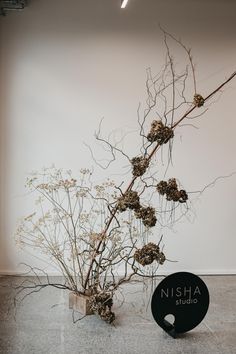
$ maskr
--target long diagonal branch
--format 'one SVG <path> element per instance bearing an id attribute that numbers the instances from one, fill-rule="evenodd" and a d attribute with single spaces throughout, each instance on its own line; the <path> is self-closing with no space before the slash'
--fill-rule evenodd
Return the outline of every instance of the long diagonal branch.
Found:
<path id="1" fill-rule="evenodd" d="M 112 222 L 115 217 L 118 210 L 117 206 L 115 206 L 110 212 L 111 215 L 106 223 L 104 230 L 101 233 L 102 237 L 97 246 L 92 257 L 85 280 L 84 285 L 84 290 L 86 290 L 90 277 L 91 272 L 96 258 L 99 253 L 101 247 L 106 240 L 106 236 Z M 208 100 L 219 91 L 229 82 L 236 76 L 236 70 L 232 75 L 213 91 L 207 96 L 204 99 L 204 103 Z M 172 131 L 173 130 L 192 112 L 197 108 L 197 105 L 193 104 L 191 108 L 187 110 L 185 114 L 171 126 Z M 160 148 L 161 144 L 157 143 L 147 158 L 150 161 L 155 154 L 158 150 Z M 131 190 L 134 183 L 138 177 L 134 176 L 126 189 L 125 193 Z"/>

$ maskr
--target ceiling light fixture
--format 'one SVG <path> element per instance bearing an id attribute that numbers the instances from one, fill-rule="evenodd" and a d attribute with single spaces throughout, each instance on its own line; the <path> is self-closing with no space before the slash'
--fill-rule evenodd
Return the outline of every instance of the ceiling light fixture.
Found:
<path id="1" fill-rule="evenodd" d="M 6 15 L 8 11 L 13 10 L 23 10 L 27 4 L 27 0 L 0 0 L 0 15 L 6 16 L 4 15 Z"/>
<path id="2" fill-rule="evenodd" d="M 121 3 L 121 8 L 125 8 L 128 2 L 128 0 L 122 0 Z"/>

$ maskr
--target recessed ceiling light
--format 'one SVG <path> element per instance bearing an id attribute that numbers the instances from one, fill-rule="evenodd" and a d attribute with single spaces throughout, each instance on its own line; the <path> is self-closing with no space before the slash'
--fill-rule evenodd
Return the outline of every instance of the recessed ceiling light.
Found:
<path id="1" fill-rule="evenodd" d="M 128 2 L 128 0 L 122 0 L 121 3 L 121 8 L 125 8 Z"/>

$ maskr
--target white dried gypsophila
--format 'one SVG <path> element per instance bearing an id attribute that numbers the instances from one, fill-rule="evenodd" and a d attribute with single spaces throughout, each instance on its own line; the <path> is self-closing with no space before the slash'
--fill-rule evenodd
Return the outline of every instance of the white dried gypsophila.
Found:
<path id="1" fill-rule="evenodd" d="M 99 241 L 103 239 L 103 235 L 101 233 L 97 233 L 93 232 L 89 234 L 89 239 L 93 242 Z"/>
<path id="2" fill-rule="evenodd" d="M 90 175 L 93 173 L 88 169 L 83 168 L 85 169 L 80 169 L 80 173 L 83 175 L 87 175 L 85 174 Z"/>
<path id="3" fill-rule="evenodd" d="M 100 197 L 104 196 L 105 188 L 105 187 L 101 185 L 97 185 L 95 186 L 94 187 L 94 188 L 96 192 L 96 196 L 99 197 Z"/>
<path id="4" fill-rule="evenodd" d="M 43 242 L 45 241 L 44 237 L 40 234 L 39 234 L 34 241 L 35 246 L 39 247 L 42 246 Z"/>
<path id="5" fill-rule="evenodd" d="M 80 190 L 76 192 L 76 197 L 79 198 L 84 198 L 88 196 L 88 192 L 89 190 L 88 189 L 80 188 Z"/>
<path id="6" fill-rule="evenodd" d="M 77 180 L 72 178 L 70 180 L 66 179 L 64 180 L 60 180 L 58 184 L 58 187 L 65 187 L 63 188 L 67 189 L 71 188 L 76 187 Z"/>
<path id="7" fill-rule="evenodd" d="M 36 212 L 33 213 L 27 216 L 22 220 L 26 221 L 31 221 L 36 214 Z"/>
<path id="8" fill-rule="evenodd" d="M 27 185 L 31 185 L 32 183 L 38 179 L 39 178 L 35 175 L 31 177 L 29 177 L 26 179 L 26 183 Z"/>
<path id="9" fill-rule="evenodd" d="M 35 204 L 36 206 L 43 203 L 45 199 L 41 196 L 40 196 L 35 200 Z"/>
<path id="10" fill-rule="evenodd" d="M 91 214 L 89 213 L 83 212 L 80 214 L 80 218 L 79 219 L 81 224 L 86 223 L 87 223 L 91 220 L 90 219 Z"/>

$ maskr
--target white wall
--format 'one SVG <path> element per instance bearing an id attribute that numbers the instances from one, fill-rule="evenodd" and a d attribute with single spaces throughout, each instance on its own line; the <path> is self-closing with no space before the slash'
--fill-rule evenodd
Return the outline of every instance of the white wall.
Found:
<path id="1" fill-rule="evenodd" d="M 162 64 L 164 47 L 158 23 L 162 24 L 168 31 L 183 39 L 186 44 L 192 47 L 197 69 L 199 90 L 205 96 L 236 69 L 236 2 L 228 0 L 131 0 L 126 10 L 119 9 L 120 0 L 32 0 L 29 7 L 20 13 L 10 13 L 6 18 L 0 18 L 1 138 L 1 204 L 0 273 L 18 273 L 20 261 L 38 265 L 42 263 L 27 253 L 19 252 L 14 243 L 13 236 L 17 220 L 33 208 L 24 188 L 25 179 L 30 171 L 55 163 L 57 167 L 71 168 L 76 174 L 80 167 L 91 167 L 90 153 L 82 143 L 86 141 L 93 145 L 93 134 L 101 118 L 105 117 L 104 128 L 106 132 L 113 129 L 133 130 L 137 128 L 136 111 L 139 101 L 144 101 L 145 68 L 151 66 L 156 72 Z M 175 226 L 175 230 L 164 230 L 165 253 L 171 259 L 178 260 L 178 263 L 166 263 L 161 272 L 169 272 L 183 269 L 200 273 L 236 273 L 236 239 L 235 235 L 236 223 L 235 213 L 236 175 L 217 182 L 214 188 L 209 188 L 193 206 L 196 217 L 193 223 L 186 221 Z M 209 111 L 195 123 L 199 129 L 185 127 L 177 131 L 173 173 L 179 178 L 187 190 L 199 190 L 217 177 L 236 171 L 235 151 L 236 145 L 235 133 L 236 129 L 235 109 L 236 79 L 225 88 L 215 104 L 211 105 Z M 135 143 L 128 140 L 127 147 L 134 152 Z"/>

